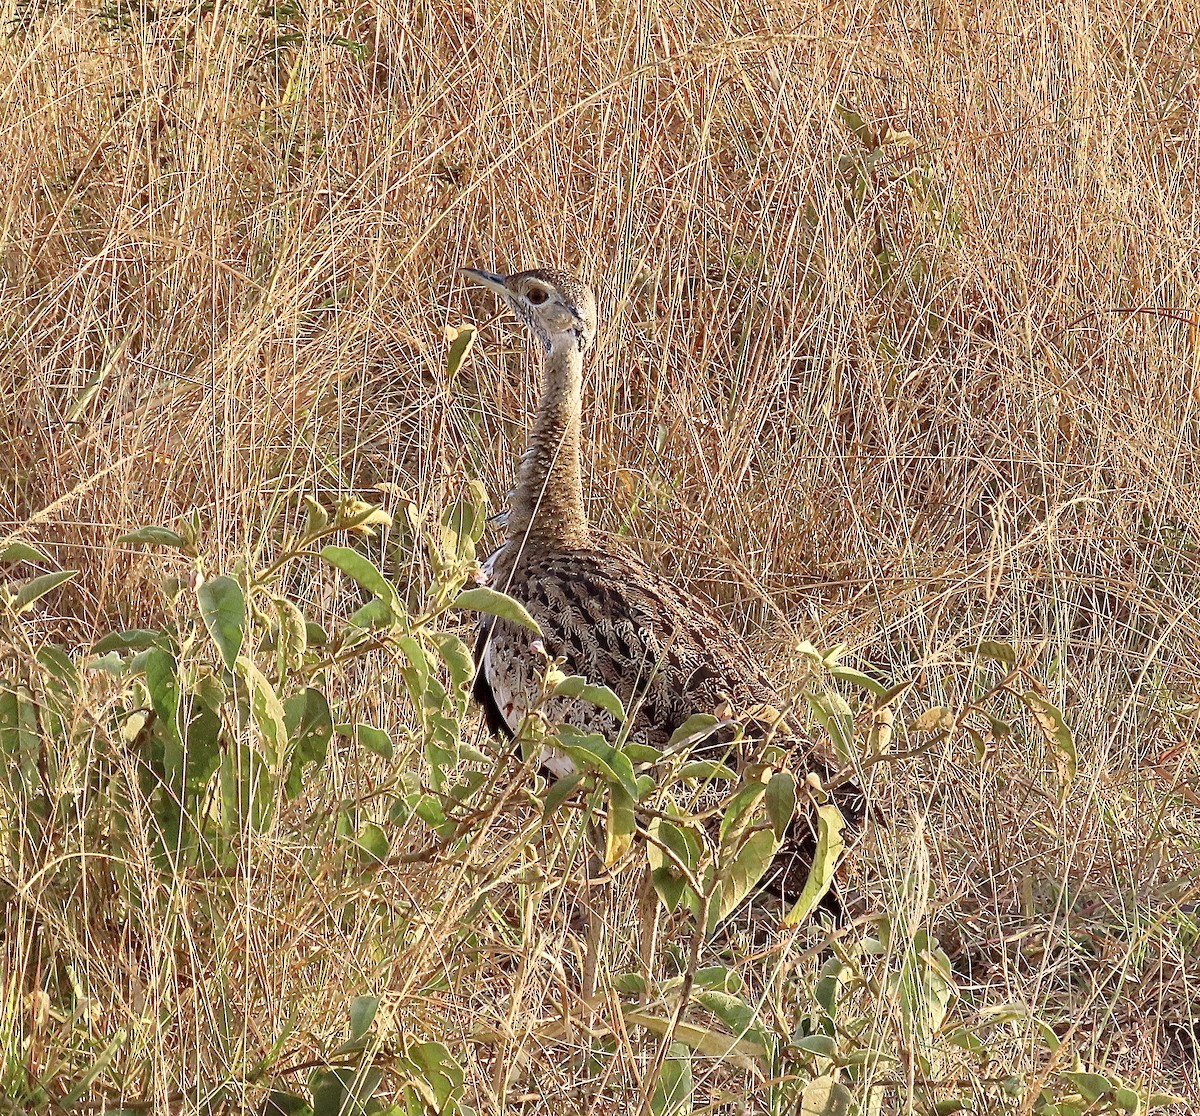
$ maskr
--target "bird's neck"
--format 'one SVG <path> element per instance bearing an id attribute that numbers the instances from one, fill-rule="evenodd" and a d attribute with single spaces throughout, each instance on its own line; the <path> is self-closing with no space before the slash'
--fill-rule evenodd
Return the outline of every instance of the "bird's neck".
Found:
<path id="1" fill-rule="evenodd" d="M 543 546 L 576 547 L 585 544 L 588 531 L 583 502 L 580 448 L 583 355 L 575 343 L 552 347 L 545 357 L 541 395 L 533 430 L 520 465 L 507 523 L 508 536 L 520 543 L 524 540 Z"/>

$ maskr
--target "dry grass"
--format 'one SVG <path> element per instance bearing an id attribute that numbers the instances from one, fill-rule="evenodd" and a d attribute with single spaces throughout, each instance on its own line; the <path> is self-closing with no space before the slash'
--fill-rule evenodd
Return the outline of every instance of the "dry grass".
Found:
<path id="1" fill-rule="evenodd" d="M 81 575 L 59 608 L 74 641 L 155 618 L 162 561 L 112 544 L 123 530 L 202 509 L 213 569 L 257 543 L 289 492 L 352 493 L 385 482 L 427 510 L 475 475 L 501 500 L 536 388 L 511 330 L 487 327 L 464 374 L 445 382 L 443 326 L 491 312 L 463 292 L 457 266 L 566 264 L 597 282 L 605 324 L 590 374 L 588 491 L 595 520 L 636 537 L 663 568 L 700 584 L 791 678 L 796 637 L 840 642 L 897 677 L 921 671 L 926 688 L 954 687 L 954 662 L 980 637 L 1044 646 L 1039 666 L 1076 730 L 1081 772 L 1064 806 L 1042 791 L 1040 760 L 1014 743 L 982 767 L 964 742 L 889 774 L 878 788 L 890 828 L 853 868 L 869 904 L 899 906 L 941 935 L 980 1000 L 1017 1002 L 1075 1023 L 1070 1049 L 1200 1104 L 1196 998 L 1197 747 L 1200 401 L 1195 15 L 1184 4 L 884 5 L 475 3 L 162 10 L 66 3 L 10 7 L 0 62 L 1 319 L 0 532 L 42 542 Z M 319 854 L 282 838 L 264 848 L 237 925 L 213 926 L 204 881 L 162 880 L 145 860 L 146 918 L 126 928 L 40 903 L 35 865 L 3 866 L 26 912 L 6 922 L 5 1009 L 67 967 L 87 985 L 95 1016 L 70 1026 L 104 1038 L 129 1029 L 130 1095 L 150 1105 L 255 1061 L 292 1015 L 291 1064 L 339 1027 L 349 995 L 382 993 L 401 1027 L 446 1038 L 467 1064 L 470 1102 L 500 1112 L 535 1087 L 548 1111 L 620 1111 L 645 1059 L 631 1039 L 613 1068 L 546 1053 L 547 1020 L 575 1016 L 563 967 L 572 950 L 564 890 L 512 883 L 493 895 L 513 934 L 455 954 L 457 923 L 477 897 L 472 881 L 396 870 L 359 914 L 339 921 Z M 914 137 L 884 146 L 869 177 L 844 161 L 865 154 L 836 105 Z M 381 723 L 403 724 L 383 667 L 346 684 L 349 702 Z M 55 1027 L 4 1026 L 8 1067 L 38 1063 Z M 428 925 L 402 900 L 463 892 Z M 360 794 L 361 771 L 333 766 L 330 794 Z M 503 1067 L 533 1058 L 533 1082 L 506 1083 Z M 932 900 L 911 889 L 910 860 L 930 873 Z M 870 185 L 860 206 L 845 205 L 856 174 Z M 617 933 L 605 963 L 618 972 L 623 944 Z M 922 166 L 928 192 L 897 177 Z M 519 854 L 500 832 L 489 856 Z"/>

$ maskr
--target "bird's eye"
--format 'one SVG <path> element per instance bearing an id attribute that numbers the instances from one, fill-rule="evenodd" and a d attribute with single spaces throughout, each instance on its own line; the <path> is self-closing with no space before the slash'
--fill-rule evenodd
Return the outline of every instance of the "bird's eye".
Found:
<path id="1" fill-rule="evenodd" d="M 533 287 L 528 290 L 526 297 L 529 302 L 534 305 L 541 305 L 547 300 L 548 296 L 547 292 L 543 288 Z"/>

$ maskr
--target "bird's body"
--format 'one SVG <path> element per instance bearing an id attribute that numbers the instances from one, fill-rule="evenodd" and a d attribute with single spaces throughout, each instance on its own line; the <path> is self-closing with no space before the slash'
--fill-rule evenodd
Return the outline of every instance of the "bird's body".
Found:
<path id="1" fill-rule="evenodd" d="M 541 400 L 528 447 L 521 462 L 506 521 L 506 539 L 483 568 L 489 584 L 518 600 L 540 626 L 541 637 L 510 621 L 484 616 L 477 644 L 475 693 L 493 733 L 511 737 L 539 698 L 548 657 L 562 661 L 564 670 L 613 689 L 630 714 L 629 739 L 663 750 L 676 730 L 694 713 L 739 712 L 778 705 L 778 696 L 746 641 L 693 593 L 655 572 L 625 546 L 590 529 L 583 507 L 580 443 L 583 356 L 595 333 L 595 300 L 590 290 L 567 273 L 540 269 L 506 277 L 468 270 L 467 274 L 499 294 L 542 342 L 545 354 Z M 581 699 L 559 696 L 540 707 L 547 719 L 615 738 L 620 728 L 612 715 Z M 802 888 L 811 858 L 811 834 L 806 823 L 799 854 L 781 868 L 784 893 Z M 826 776 L 835 763 L 813 751 L 812 744 L 799 737 L 806 768 Z M 569 758 L 548 752 L 542 762 L 558 777 L 572 770 Z M 709 749 L 725 749 L 726 737 L 710 740 Z"/>

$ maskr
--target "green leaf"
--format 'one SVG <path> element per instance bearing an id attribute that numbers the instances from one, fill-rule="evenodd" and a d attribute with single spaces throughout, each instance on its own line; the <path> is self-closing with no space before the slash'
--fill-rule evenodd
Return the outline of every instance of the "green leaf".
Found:
<path id="1" fill-rule="evenodd" d="M 747 1038 L 770 1051 L 773 1042 L 760 1024 L 757 1009 L 738 996 L 721 991 L 696 988 L 693 992 L 693 998 L 696 1003 L 717 1017 L 737 1039 Z"/>
<path id="2" fill-rule="evenodd" d="M 144 526 L 132 532 L 120 536 L 117 540 L 118 544 L 162 545 L 184 550 L 189 550 L 187 542 L 183 536 L 176 532 L 167 528 L 159 526 Z"/>
<path id="3" fill-rule="evenodd" d="M 792 772 L 776 772 L 768 782 L 765 795 L 765 806 L 776 837 L 782 839 L 795 814 L 796 806 L 796 778 Z"/>
<path id="4" fill-rule="evenodd" d="M 573 793 L 585 776 L 585 771 L 576 771 L 556 779 L 547 792 L 543 808 L 543 818 L 549 818 L 563 802 Z"/>
<path id="5" fill-rule="evenodd" d="M 591 684 L 582 675 L 571 675 L 565 677 L 555 686 L 554 691 L 556 695 L 581 699 L 609 713 L 619 722 L 626 720 L 626 712 L 620 698 L 607 686 Z"/>
<path id="6" fill-rule="evenodd" d="M 236 581 L 225 575 L 200 584 L 197 594 L 202 621 L 218 649 L 227 669 L 233 670 L 242 646 L 246 623 L 246 607 L 242 590 Z"/>
<path id="7" fill-rule="evenodd" d="M 830 1076 L 821 1076 L 808 1083 L 802 1093 L 797 1116 L 849 1116 L 853 1109 L 853 1096 L 847 1088 Z"/>
<path id="8" fill-rule="evenodd" d="M 360 858 L 365 862 L 374 862 L 381 863 L 386 860 L 390 846 L 387 836 L 381 828 L 375 823 L 367 823 L 360 828 L 356 840 L 357 847 L 360 851 Z"/>
<path id="9" fill-rule="evenodd" d="M 94 644 L 91 650 L 94 655 L 102 655 L 110 651 L 139 650 L 156 647 L 169 651 L 173 649 L 173 641 L 169 634 L 161 630 L 133 629 L 108 633 Z"/>
<path id="10" fill-rule="evenodd" d="M 78 571 L 66 570 L 37 576 L 22 583 L 12 602 L 12 607 L 17 614 L 25 612 L 39 599 L 60 585 L 72 579 Z"/>
<path id="11" fill-rule="evenodd" d="M 317 688 L 309 687 L 302 692 L 287 699 L 283 704 L 285 730 L 290 746 L 290 763 L 285 788 L 288 798 L 294 797 L 301 792 L 306 767 L 312 763 L 318 771 L 324 764 L 333 730 L 331 712 L 325 695 Z"/>
<path id="12" fill-rule="evenodd" d="M 162 729 L 178 744 L 179 739 L 178 711 L 180 700 L 176 661 L 170 653 L 159 648 L 153 648 L 147 653 L 143 670 L 152 705 Z"/>
<path id="13" fill-rule="evenodd" d="M 475 326 L 465 324 L 455 327 L 447 327 L 447 336 L 450 343 L 446 363 L 447 382 L 452 383 L 465 359 L 472 347 L 476 334 Z"/>
<path id="14" fill-rule="evenodd" d="M 0 545 L 0 561 L 11 563 L 26 562 L 47 565 L 52 564 L 50 559 L 41 551 L 31 545 L 18 541 L 11 541 Z"/>
<path id="15" fill-rule="evenodd" d="M 442 549 L 448 557 L 470 562 L 475 559 L 475 545 L 483 533 L 486 523 L 487 496 L 484 487 L 478 480 L 473 479 L 468 482 L 466 493 L 443 511 L 440 521 Z"/>
<path id="16" fill-rule="evenodd" d="M 812 866 L 807 881 L 798 900 L 783 920 L 784 926 L 795 926 L 805 921 L 832 886 L 838 861 L 844 849 L 844 842 L 841 834 L 845 823 L 835 804 L 817 806 L 818 838 Z"/>
<path id="17" fill-rule="evenodd" d="M 350 1032 L 350 1042 L 356 1042 L 364 1037 L 370 1029 L 377 1013 L 380 1003 L 379 997 L 367 995 L 360 995 L 352 999 L 349 1008 Z"/>
<path id="18" fill-rule="evenodd" d="M 475 672 L 475 663 L 471 652 L 464 641 L 455 634 L 448 632 L 432 632 L 428 635 L 446 666 L 449 674 L 456 713 L 461 718 L 466 714 L 471 687 Z"/>
<path id="19" fill-rule="evenodd" d="M 521 604 L 505 594 L 484 585 L 463 590 L 453 603 L 452 608 L 475 611 L 495 616 L 528 629 L 539 635 L 542 630 Z"/>
<path id="20" fill-rule="evenodd" d="M 1063 795 L 1077 774 L 1077 755 L 1073 735 L 1060 710 L 1052 703 L 1030 690 L 1020 696 L 1032 713 L 1045 741 L 1054 753 L 1061 781 Z"/>
<path id="21" fill-rule="evenodd" d="M 636 831 L 635 796 L 631 796 L 617 782 L 609 785 L 608 805 L 605 832 L 605 847 L 604 866 L 609 869 L 630 849 Z"/>
<path id="22" fill-rule="evenodd" d="M 391 605 L 386 601 L 380 598 L 374 598 L 351 615 L 347 622 L 349 626 L 370 631 L 376 631 L 390 628 L 396 622 L 397 617 Z"/>
<path id="23" fill-rule="evenodd" d="M 307 539 L 319 535 L 325 531 L 329 523 L 329 517 L 327 512 L 319 502 L 309 495 L 304 495 L 304 501 L 306 516 L 305 525 L 303 531 L 303 537 Z"/>
<path id="24" fill-rule="evenodd" d="M 358 551 L 348 547 L 327 545 L 320 552 L 321 558 L 336 568 L 387 605 L 395 619 L 401 619 L 405 613 L 395 588 L 383 575 L 373 562 Z"/>
<path id="25" fill-rule="evenodd" d="M 675 1041 L 670 1047 L 650 1101 L 650 1108 L 653 1116 L 672 1116 L 693 1112 L 693 1078 L 691 1064 L 691 1053 L 685 1044 Z"/>
<path id="26" fill-rule="evenodd" d="M 394 753 L 393 743 L 389 734 L 384 730 L 363 724 L 354 724 L 344 723 L 336 725 L 336 730 L 339 735 L 347 736 L 359 745 L 387 760 L 393 759 Z"/>
<path id="27" fill-rule="evenodd" d="M 831 676 L 837 679 L 866 690 L 876 697 L 882 697 L 888 693 L 888 687 L 860 670 L 839 664 L 828 667 Z"/>
<path id="28" fill-rule="evenodd" d="M 279 674 L 281 678 L 302 666 L 307 648 L 307 623 L 302 611 L 295 603 L 283 597 L 276 597 L 275 602 L 279 628 L 277 650 Z"/>
<path id="29" fill-rule="evenodd" d="M 1104 1075 L 1090 1072 L 1077 1072 L 1063 1071 L 1061 1077 L 1070 1083 L 1088 1103 L 1095 1103 L 1111 1094 L 1114 1088 L 1114 1083 Z"/>
<path id="30" fill-rule="evenodd" d="M 412 1043 L 407 1049 L 407 1060 L 424 1088 L 420 1090 L 432 1112 L 449 1114 L 453 1110 L 450 1106 L 463 1095 L 464 1083 L 464 1071 L 443 1043 L 437 1042 Z"/>
<path id="31" fill-rule="evenodd" d="M 818 721 L 829 735 L 839 759 L 843 764 L 852 762 L 853 758 L 854 719 L 853 714 L 845 700 L 838 694 L 831 692 L 823 695 L 805 694 L 808 703 Z"/>
<path id="32" fill-rule="evenodd" d="M 295 1094 L 272 1088 L 258 1113 L 258 1116 L 313 1116 L 313 1109 L 303 1098 Z"/>
<path id="33" fill-rule="evenodd" d="M 556 746 L 570 757 L 580 769 L 595 770 L 605 781 L 622 787 L 629 798 L 638 801 L 638 787 L 631 763 L 625 754 L 596 733 L 584 733 L 567 724 L 560 724 L 557 730 Z"/>
<path id="34" fill-rule="evenodd" d="M 245 680 L 250 693 L 251 716 L 266 748 L 265 757 L 271 765 L 286 754 L 288 735 L 284 710 L 273 688 L 268 680 L 248 658 L 242 656 L 237 659 L 236 668 Z"/>
<path id="35" fill-rule="evenodd" d="M 711 906 L 707 932 L 710 936 L 722 920 L 735 910 L 766 872 L 779 848 L 780 841 L 771 830 L 760 830 L 752 834 L 741 843 L 734 857 L 719 868 L 716 901 Z"/>
<path id="36" fill-rule="evenodd" d="M 708 782 L 716 780 L 725 781 L 735 781 L 738 777 L 737 772 L 727 765 L 710 760 L 694 760 L 685 764 L 680 768 L 679 775 L 680 780 L 694 780 L 700 782 Z"/>
<path id="37" fill-rule="evenodd" d="M 979 656 L 999 663 L 1005 667 L 1007 671 L 1011 671 L 1015 668 L 1017 660 L 1017 653 L 1014 647 L 1006 642 L 984 640 L 979 643 L 977 650 Z"/>
<path id="38" fill-rule="evenodd" d="M 668 742 L 667 751 L 670 752 L 692 747 L 697 743 L 711 735 L 713 729 L 723 724 L 717 717 L 706 713 L 696 713 L 688 717 L 672 734 Z"/>
<path id="39" fill-rule="evenodd" d="M 701 853 L 700 843 L 691 831 L 657 817 L 651 821 L 648 831 L 653 840 L 646 845 L 647 857 L 651 872 L 651 881 L 667 912 L 674 912 L 678 907 L 688 886 L 681 865 L 694 875 Z M 659 842 L 673 853 L 677 859 L 677 863 L 654 842 Z"/>
<path id="40" fill-rule="evenodd" d="M 795 1041 L 791 1044 L 794 1049 L 819 1056 L 830 1058 L 836 1056 L 838 1049 L 838 1042 L 836 1038 L 823 1034 L 814 1034 Z"/>

